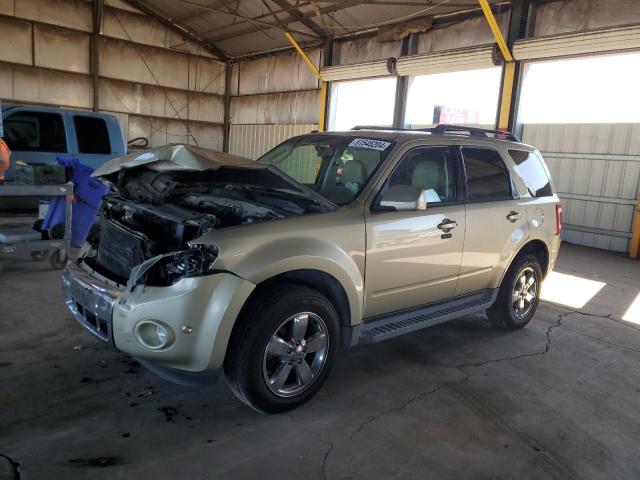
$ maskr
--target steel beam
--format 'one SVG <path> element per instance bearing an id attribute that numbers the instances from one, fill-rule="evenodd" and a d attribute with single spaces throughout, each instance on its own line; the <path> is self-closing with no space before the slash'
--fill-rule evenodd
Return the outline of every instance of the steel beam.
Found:
<path id="1" fill-rule="evenodd" d="M 229 153 L 231 120 L 231 93 L 232 71 L 233 66 L 231 64 L 227 63 L 225 67 L 225 83 L 224 106 L 223 147 L 223 152 Z"/>
<path id="2" fill-rule="evenodd" d="M 408 92 L 410 84 L 410 78 L 407 76 L 397 77 L 396 92 L 394 111 L 393 126 L 395 128 L 404 128 L 406 121 L 406 110 L 408 98 Z M 401 52 L 401 56 L 404 56 L 416 54 L 418 50 L 418 35 L 414 34 L 411 34 L 402 40 Z"/>
<path id="3" fill-rule="evenodd" d="M 290 12 L 290 16 L 295 20 L 303 24 L 321 38 L 325 38 L 330 36 L 327 32 L 312 20 L 301 12 L 296 8 Z M 297 7 L 291 4 L 288 0 L 270 0 L 275 4 L 284 9 L 291 7 Z"/>
<path id="4" fill-rule="evenodd" d="M 90 68 L 92 77 L 93 99 L 93 111 L 99 111 L 99 38 L 101 34 L 104 9 L 104 0 L 93 0 L 92 4 L 93 8 L 93 21 L 92 32 L 90 42 Z"/>

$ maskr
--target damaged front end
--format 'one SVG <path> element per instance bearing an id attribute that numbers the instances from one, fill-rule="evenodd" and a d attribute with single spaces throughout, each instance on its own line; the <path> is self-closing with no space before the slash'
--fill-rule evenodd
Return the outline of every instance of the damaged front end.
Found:
<path id="1" fill-rule="evenodd" d="M 215 273 L 214 263 L 219 253 L 217 245 L 200 245 L 196 240 L 210 231 L 289 217 L 333 210 L 335 206 L 271 166 L 215 152 L 180 145 L 156 154 L 155 160 L 149 158 L 150 152 L 140 155 L 144 161 L 118 159 L 115 167 L 109 162 L 95 173 L 111 185 L 111 193 L 104 198 L 101 210 L 99 230 L 88 237 L 87 244 L 81 253 L 82 261 L 93 270 L 117 284 L 132 287 L 141 283 L 150 286 L 168 286 L 185 277 L 200 276 Z M 215 156 L 215 161 L 207 162 L 208 156 Z M 202 162 L 194 166 L 194 158 Z"/>

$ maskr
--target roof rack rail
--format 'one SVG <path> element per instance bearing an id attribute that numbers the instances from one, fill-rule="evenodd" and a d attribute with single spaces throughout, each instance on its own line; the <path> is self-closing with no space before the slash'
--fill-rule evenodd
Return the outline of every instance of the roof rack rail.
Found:
<path id="1" fill-rule="evenodd" d="M 429 128 L 412 129 L 402 128 L 397 128 L 386 126 L 355 126 L 350 130 L 370 130 L 393 131 L 411 131 L 424 132 L 436 134 L 464 134 L 466 131 L 470 136 L 489 137 L 489 134 L 498 139 L 503 139 L 500 137 L 504 137 L 504 139 L 516 142 L 522 142 L 518 136 L 511 132 L 499 130 L 485 129 L 477 127 L 473 127 L 458 125 L 440 124 L 435 127 Z"/>
<path id="2" fill-rule="evenodd" d="M 471 127 L 459 125 L 440 124 L 433 128 L 425 129 L 425 131 L 430 131 L 433 133 L 440 134 L 464 132 L 468 132 L 472 136 L 488 137 L 488 134 L 494 135 L 497 138 L 503 136 L 508 140 L 519 142 L 521 141 L 519 137 L 511 132 L 499 130 L 487 129 L 476 127 Z"/>
<path id="3" fill-rule="evenodd" d="M 351 128 L 352 131 L 367 130 L 393 131 L 418 131 L 416 130 L 409 129 L 403 128 L 398 128 L 387 126 L 369 126 L 359 125 Z"/>

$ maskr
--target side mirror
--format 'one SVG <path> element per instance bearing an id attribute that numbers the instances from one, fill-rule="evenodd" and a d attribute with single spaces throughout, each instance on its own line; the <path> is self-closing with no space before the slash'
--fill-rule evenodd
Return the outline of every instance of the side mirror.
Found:
<path id="1" fill-rule="evenodd" d="M 400 189 L 390 189 L 382 195 L 377 211 L 426 211 L 429 200 L 433 201 L 431 194 L 432 190 L 425 190 L 419 191 L 413 188 L 409 187 Z"/>

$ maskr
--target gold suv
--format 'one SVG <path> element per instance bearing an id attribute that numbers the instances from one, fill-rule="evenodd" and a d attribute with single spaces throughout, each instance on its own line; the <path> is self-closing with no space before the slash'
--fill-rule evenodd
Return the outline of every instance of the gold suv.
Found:
<path id="1" fill-rule="evenodd" d="M 313 396 L 327 378 L 340 348 L 381 341 L 485 309 L 490 319 L 509 329 L 521 329 L 532 319 L 538 305 L 542 280 L 554 265 L 559 248 L 562 211 L 547 168 L 539 152 L 508 133 L 443 125 L 415 132 L 363 126 L 348 132 L 307 134 L 286 141 L 256 161 L 186 145 L 169 145 L 111 160 L 94 173 L 112 186 L 101 207 L 99 234 L 90 235 L 77 260 L 69 263 L 62 277 L 67 306 L 85 328 L 165 378 L 186 384 L 214 382 L 222 372 L 241 401 L 263 412 L 276 412 L 294 408 Z"/>

